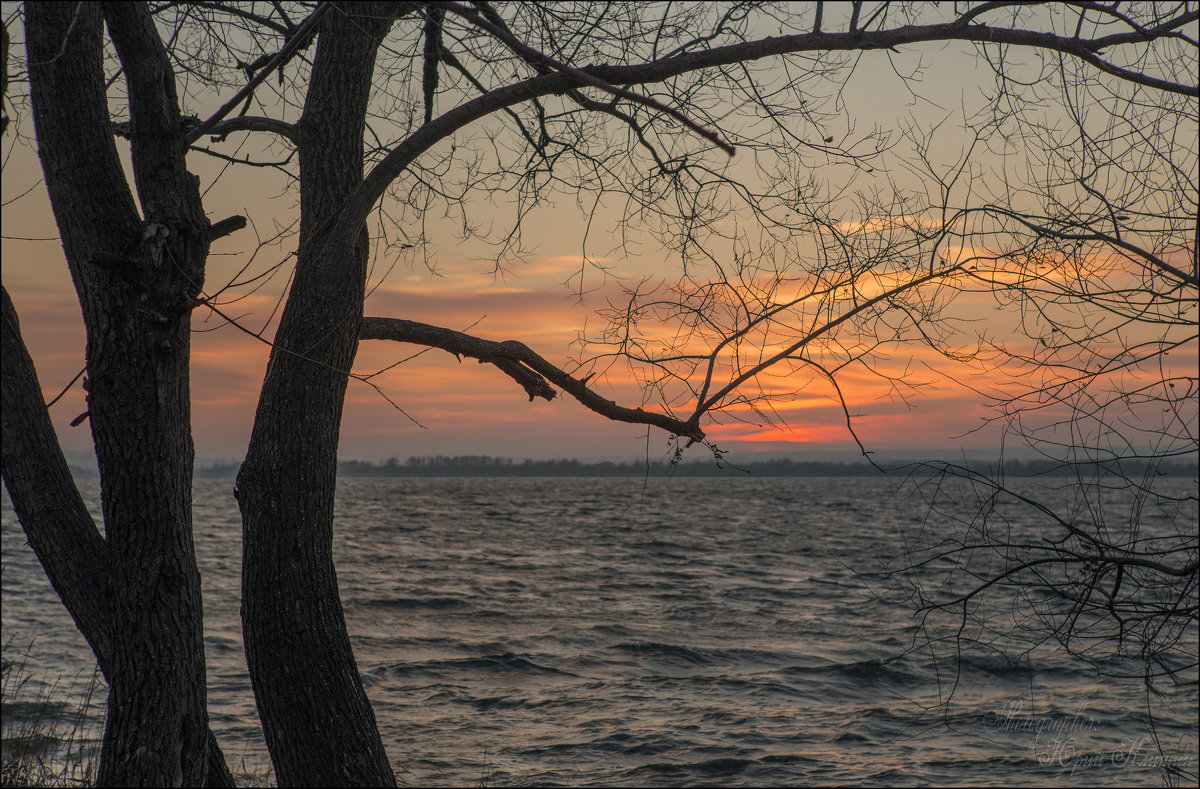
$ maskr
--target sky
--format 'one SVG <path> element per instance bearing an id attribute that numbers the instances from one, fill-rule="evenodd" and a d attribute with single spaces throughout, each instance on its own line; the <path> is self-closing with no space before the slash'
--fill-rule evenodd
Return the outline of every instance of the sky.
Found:
<path id="1" fill-rule="evenodd" d="M 531 402 L 516 384 L 490 366 L 423 347 L 368 341 L 361 345 L 354 372 L 365 375 L 392 368 L 370 379 L 387 395 L 356 379 L 349 386 L 343 422 L 340 457 L 372 460 L 425 455 L 487 455 L 522 458 L 657 458 L 670 452 L 667 433 L 611 422 L 564 396 Z M 519 339 L 547 358 L 569 368 L 572 343 L 581 329 L 598 320 L 565 283 L 581 264 L 569 238 L 550 254 L 531 256 L 514 274 L 497 281 L 486 256 L 439 255 L 437 276 L 418 265 L 393 271 L 368 297 L 365 314 L 408 318 L 466 331 L 494 340 Z M 38 211 L 4 210 L 3 277 L 20 317 L 23 336 L 35 361 L 45 399 L 53 399 L 82 368 L 84 336 L 78 307 L 47 206 Z M 192 374 L 193 427 L 198 458 L 237 459 L 244 453 L 269 350 L 266 343 L 232 327 L 210 313 L 197 311 L 193 321 Z M 904 403 L 891 398 L 873 381 L 861 380 L 862 390 L 875 389 L 869 398 L 857 397 L 856 431 L 872 450 L 992 445 L 993 439 L 958 438 L 981 422 L 979 395 L 948 384 L 927 387 Z M 859 453 L 846 429 L 844 413 L 826 390 L 801 395 L 778 410 L 787 427 L 760 426 L 755 422 L 706 427 L 710 439 L 736 457 L 762 452 L 801 458 L 851 458 Z M 64 450 L 84 453 L 91 448 L 87 423 L 71 428 L 70 421 L 86 409 L 78 383 L 50 409 Z M 277 287 L 221 308 L 253 328 L 261 327 L 276 307 Z M 624 405 L 640 406 L 642 395 L 618 366 L 592 383 L 609 397 Z M 23 199 L 22 209 L 46 199 L 40 186 Z M 53 240 L 19 241 L 14 234 Z M 239 248 L 233 238 L 220 242 L 223 247 Z"/>
<path id="2" fill-rule="evenodd" d="M 490 247 L 456 239 L 452 221 L 430 217 L 428 260 L 376 246 L 365 314 L 413 319 L 468 332 L 493 340 L 517 339 L 569 370 L 579 332 L 596 330 L 605 299 L 618 296 L 618 283 L 584 267 L 595 289 L 582 304 L 576 293 L 586 239 L 588 255 L 625 272 L 669 271 L 678 265 L 667 252 L 647 242 L 615 254 L 614 226 L 588 225 L 576 199 L 562 199 L 526 219 L 523 228 L 529 253 L 497 276 Z M 427 455 L 488 455 L 519 458 L 658 458 L 670 452 L 667 433 L 608 421 L 567 397 L 531 402 L 512 381 L 489 366 L 413 346 L 368 341 L 361 346 L 354 370 L 377 385 L 351 380 L 342 427 L 340 457 L 372 460 Z M 14 302 L 47 400 L 57 396 L 83 367 L 83 334 L 79 313 L 31 143 L 32 125 L 22 104 L 3 143 L 3 281 Z M 987 415 L 978 379 L 963 387 L 938 374 L 940 361 L 913 347 L 892 353 L 894 370 L 913 370 L 916 387 L 900 399 L 876 378 L 850 373 L 842 380 L 858 437 L 869 450 L 978 450 L 999 445 L 996 429 L 980 429 Z M 200 308 L 195 312 L 192 357 L 193 427 L 198 458 L 237 459 L 245 452 L 269 347 Z M 826 385 L 804 379 L 795 394 L 775 407 L 781 424 L 766 424 L 749 413 L 734 414 L 748 421 L 706 426 L 708 437 L 735 459 L 761 453 L 802 458 L 851 457 L 859 453 L 842 409 Z M 235 213 L 247 215 L 253 226 L 215 243 L 205 289 L 210 293 L 245 264 L 258 238 L 295 221 L 295 199 L 264 170 L 229 171 L 198 155 L 193 162 L 214 221 Z M 897 128 L 912 117 L 931 122 L 946 111 L 916 100 L 896 79 L 892 64 L 880 58 L 862 63 L 844 96 L 857 128 Z M 252 262 L 253 272 L 281 262 L 280 273 L 258 291 L 235 287 L 238 298 L 221 308 L 269 338 L 277 303 L 286 282 L 288 241 L 259 249 Z M 942 50 L 925 62 L 923 95 L 948 109 L 978 100 L 975 81 L 984 77 L 975 61 Z M 86 409 L 78 383 L 50 409 L 64 450 L 87 453 L 91 444 L 87 423 L 72 428 L 69 423 Z M 645 395 L 618 364 L 592 381 L 601 393 L 623 405 L 642 406 Z M 501 224 L 513 209 L 502 202 L 477 207 L 474 215 Z"/>

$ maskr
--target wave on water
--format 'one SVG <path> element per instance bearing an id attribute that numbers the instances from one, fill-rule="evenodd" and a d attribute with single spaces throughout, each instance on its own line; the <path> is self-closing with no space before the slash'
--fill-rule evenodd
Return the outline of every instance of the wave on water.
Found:
<path id="1" fill-rule="evenodd" d="M 888 480 L 752 479 L 723 481 L 719 490 L 703 479 L 656 480 L 645 494 L 642 479 L 508 479 L 348 479 L 339 481 L 334 549 L 343 604 L 360 669 L 388 749 L 417 785 L 694 785 L 908 784 L 1120 785 L 1159 782 L 1159 770 L 1148 760 L 1072 762 L 1045 748 L 1045 730 L 1071 731 L 1079 754 L 1120 756 L 1123 741 L 1139 742 L 1149 735 L 1145 689 L 1138 681 L 1100 681 L 1094 669 L 1048 649 L 1020 660 L 971 653 L 941 664 L 912 648 L 916 626 L 909 610 L 882 605 L 858 571 L 904 551 L 899 527 L 925 515 L 912 503 L 889 498 Z M 195 534 L 204 585 L 212 725 L 222 742 L 254 742 L 258 759 L 266 762 L 239 640 L 240 517 L 225 482 L 198 478 Z M 6 510 L 4 525 L 5 636 L 38 635 L 38 664 L 67 677 L 91 668 L 92 659 Z M 1195 763 L 1197 687 L 1173 687 L 1153 722 L 1154 732 Z M 24 708 L 5 704 L 5 720 L 26 714 Z"/>

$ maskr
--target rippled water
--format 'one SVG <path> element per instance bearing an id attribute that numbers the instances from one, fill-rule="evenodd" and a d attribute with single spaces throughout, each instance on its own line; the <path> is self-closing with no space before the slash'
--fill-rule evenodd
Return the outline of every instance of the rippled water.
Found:
<path id="1" fill-rule="evenodd" d="M 1002 658 L 969 658 L 951 704 L 941 707 L 948 685 L 926 656 L 905 653 L 916 630 L 910 611 L 882 603 L 854 571 L 899 552 L 898 530 L 922 520 L 928 511 L 891 492 L 896 483 L 877 479 L 482 479 L 342 479 L 335 546 L 341 588 L 357 658 L 389 752 L 408 783 L 418 785 L 722 785 L 869 784 L 1158 785 L 1160 778 L 1142 687 L 1100 679 L 1095 670 L 1048 653 L 1034 664 L 1011 665 Z M 196 481 L 196 539 L 204 581 L 212 724 L 233 766 L 266 763 L 241 649 L 239 620 L 240 522 L 228 479 Z M 19 645 L 36 636 L 30 667 L 71 677 L 92 662 L 25 545 L 5 497 L 3 536 L 3 637 Z M 1155 724 L 1167 751 L 1195 771 L 1197 693 L 1194 684 L 1157 703 Z M 95 484 L 84 495 L 99 510 Z"/>

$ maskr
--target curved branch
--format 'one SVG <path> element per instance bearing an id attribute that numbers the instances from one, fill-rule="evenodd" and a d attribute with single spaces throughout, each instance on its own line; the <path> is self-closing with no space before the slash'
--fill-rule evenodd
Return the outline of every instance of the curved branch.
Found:
<path id="1" fill-rule="evenodd" d="M 556 385 L 590 410 L 611 420 L 655 426 L 695 442 L 704 441 L 704 432 L 698 427 L 698 417 L 685 422 L 665 414 L 624 407 L 602 397 L 587 386 L 587 379 L 578 379 L 549 362 L 521 342 L 511 340 L 502 342 L 486 340 L 449 329 L 402 319 L 375 317 L 363 317 L 359 340 L 389 340 L 439 348 L 460 357 L 464 356 L 494 365 L 521 384 L 531 398 L 540 397 L 549 400 L 556 395 L 550 384 Z"/>
<path id="2" fill-rule="evenodd" d="M 492 363 L 519 383 L 529 396 L 531 403 L 537 396 L 550 401 L 558 394 L 543 377 L 521 364 L 519 359 L 514 358 L 505 344 L 483 339 L 457 331 L 403 319 L 364 317 L 359 340 L 383 339 L 437 348 L 459 357 L 475 358 L 481 363 Z"/>
<path id="3" fill-rule="evenodd" d="M 560 95 L 584 85 L 612 86 L 657 83 L 689 72 L 764 59 L 769 57 L 815 51 L 859 51 L 889 49 L 911 44 L 952 40 L 1010 45 L 1057 51 L 1091 62 L 1099 51 L 1116 45 L 1147 42 L 1147 34 L 1140 32 L 1119 33 L 1089 40 L 1039 31 L 964 24 L 956 21 L 930 25 L 909 25 L 889 30 L 784 35 L 737 43 L 634 65 L 598 65 L 544 73 L 491 91 L 466 102 L 427 123 L 397 145 L 373 167 L 328 226 L 342 232 L 355 232 L 393 181 L 423 152 L 463 127 L 494 112 L 546 95 Z M 1174 28 L 1200 18 L 1200 12 L 1188 12 L 1150 32 L 1166 35 Z M 1194 96 L 1197 87 L 1167 83 L 1155 87 Z"/>
<path id="4" fill-rule="evenodd" d="M 102 671 L 107 674 L 112 647 L 107 581 L 109 570 L 108 547 L 74 482 L 44 402 L 34 365 L 23 340 L 17 315 L 7 290 L 0 287 L 3 329 L 2 420 L 3 424 L 0 468 L 14 508 L 29 543 L 56 592 L 94 652 Z"/>
<path id="5" fill-rule="evenodd" d="M 1200 94 L 1200 88 L 1159 78 L 1121 67 L 1111 63 L 1092 52 L 1079 52 L 1074 55 L 1098 69 L 1123 80 L 1164 91 L 1194 97 Z"/>

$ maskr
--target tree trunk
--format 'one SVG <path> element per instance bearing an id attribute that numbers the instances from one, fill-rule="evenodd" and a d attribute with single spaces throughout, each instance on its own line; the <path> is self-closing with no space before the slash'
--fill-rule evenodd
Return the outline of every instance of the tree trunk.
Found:
<path id="1" fill-rule="evenodd" d="M 108 549 L 77 489 L 55 436 L 32 362 L 21 336 L 18 317 L 6 289 L 0 288 L 2 299 L 2 387 L 0 391 L 2 418 L 0 468 L 16 514 L 51 584 L 95 654 L 106 677 L 113 639 L 107 594 Z"/>
<path id="2" fill-rule="evenodd" d="M 97 528 L 71 476 L 43 401 L 33 362 L 22 339 L 17 314 L 6 290 L 1 288 L 3 320 L 3 359 L 0 404 L 2 414 L 0 469 L 20 523 L 51 584 L 94 653 L 106 683 L 113 672 L 113 636 L 108 597 L 109 548 Z M 207 787 L 234 787 L 234 782 L 216 738 L 209 729 Z"/>
<path id="3" fill-rule="evenodd" d="M 395 785 L 395 780 L 358 672 L 345 624 L 332 556 L 332 528 L 338 441 L 347 374 L 355 356 L 362 313 L 368 248 L 365 227 L 329 228 L 329 220 L 362 178 L 364 122 L 376 50 L 390 23 L 391 4 L 345 4 L 322 20 L 312 74 L 298 137 L 301 173 L 302 224 L 295 278 L 276 334 L 248 451 L 235 488 L 244 519 L 242 631 L 258 709 L 280 786 Z"/>
<path id="4" fill-rule="evenodd" d="M 89 415 L 101 474 L 101 490 L 108 555 L 107 598 L 112 637 L 108 715 L 97 782 L 103 785 L 200 785 L 206 782 L 209 754 L 200 582 L 192 544 L 191 500 L 192 449 L 189 392 L 190 310 L 201 283 L 209 233 L 194 177 L 186 175 L 177 110 L 157 96 L 140 95 L 148 83 L 159 93 L 173 76 L 162 71 L 163 56 L 139 75 L 128 68 L 134 168 L 147 221 L 140 220 L 111 138 L 101 59 L 101 16 L 95 4 L 35 3 L 28 5 L 26 27 L 33 111 L 46 183 L 85 320 Z M 143 6 L 116 4 L 117 16 L 107 21 L 119 49 L 156 38 Z"/>

